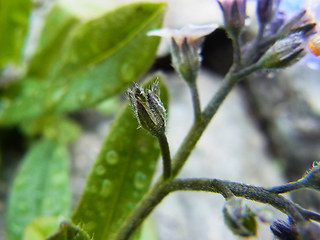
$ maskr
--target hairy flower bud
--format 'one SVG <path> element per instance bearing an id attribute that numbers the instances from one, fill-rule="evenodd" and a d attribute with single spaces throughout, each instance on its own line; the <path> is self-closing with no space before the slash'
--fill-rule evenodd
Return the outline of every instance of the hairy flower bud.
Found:
<path id="1" fill-rule="evenodd" d="M 265 24 L 269 22 L 270 22 L 277 10 L 280 2 L 280 0 L 258 0 L 257 11 L 258 18 L 260 23 Z"/>
<path id="2" fill-rule="evenodd" d="M 305 40 L 304 36 L 302 32 L 298 32 L 292 34 L 285 38 L 279 40 L 267 50 L 267 51 L 260 59 L 258 64 L 265 68 L 281 68 L 289 66 L 295 63 L 301 59 L 306 53 L 305 48 Z"/>
<path id="3" fill-rule="evenodd" d="M 242 236 L 243 237 L 247 237 L 256 235 L 257 227 L 256 221 L 255 219 L 255 215 L 251 210 L 244 202 L 242 199 L 239 199 L 235 197 L 231 197 L 233 198 L 228 199 L 223 208 L 224 220 L 226 224 L 232 232 L 236 235 Z"/>
<path id="4" fill-rule="evenodd" d="M 320 164 L 319 162 L 315 162 L 314 161 L 313 166 L 308 172 L 307 171 L 305 175 L 301 180 L 301 182 L 307 187 L 312 188 L 318 190 L 320 190 Z"/>
<path id="5" fill-rule="evenodd" d="M 222 10 L 224 16 L 224 20 L 226 29 L 232 37 L 237 36 L 238 36 L 242 29 L 245 23 L 246 13 L 246 0 L 218 0 L 218 2 Z"/>
<path id="6" fill-rule="evenodd" d="M 127 89 L 127 94 L 131 103 L 133 110 L 141 128 L 143 128 L 148 131 L 155 136 L 159 136 L 165 133 L 166 121 L 166 114 L 165 109 L 162 102 L 161 103 L 160 94 L 157 83 L 152 83 L 151 89 L 147 89 L 145 93 L 144 88 L 142 88 L 137 85 L 131 89 Z"/>
<path id="7" fill-rule="evenodd" d="M 270 227 L 270 228 L 276 239 L 283 240 L 298 240 L 299 238 L 297 227 L 289 220 L 289 222 L 280 219 L 276 219 L 278 220 L 274 221 Z"/>

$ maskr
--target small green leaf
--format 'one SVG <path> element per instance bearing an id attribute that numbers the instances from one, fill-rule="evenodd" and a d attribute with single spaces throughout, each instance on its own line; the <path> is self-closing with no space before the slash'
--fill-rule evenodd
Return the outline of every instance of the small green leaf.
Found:
<path id="1" fill-rule="evenodd" d="M 72 221 L 76 224 L 81 224 L 88 234 L 98 240 L 113 239 L 120 227 L 142 197 L 147 191 L 152 179 L 160 152 L 157 139 L 143 129 L 137 129 L 138 123 L 134 116 L 132 109 L 127 105 L 116 118 L 102 147 L 90 174 L 82 197 L 72 217 Z M 164 84 L 160 82 L 161 98 L 167 107 L 167 90 Z M 155 78 L 153 78 L 145 84 L 149 87 Z"/>
<path id="2" fill-rule="evenodd" d="M 63 56 L 58 62 L 54 76 L 46 81 L 34 81 L 38 84 L 28 79 L 21 81 L 28 81 L 20 91 L 15 93 L 15 99 L 0 99 L 0 125 L 7 125 L 14 124 L 26 119 L 36 117 L 45 113 L 56 112 L 60 113 L 77 110 L 94 105 L 120 92 L 130 83 L 138 78 L 146 71 L 153 61 L 159 41 L 159 38 L 151 38 L 146 35 L 147 31 L 161 26 L 165 7 L 164 3 L 134 3 L 116 9 L 96 18 L 79 25 L 74 31 L 70 40 L 66 46 Z M 30 89 L 30 91 L 24 91 L 24 87 Z M 25 86 L 31 83 L 32 87 Z"/>
<path id="3" fill-rule="evenodd" d="M 56 142 L 48 140 L 41 140 L 32 146 L 30 150 L 24 158 L 15 178 L 11 190 L 9 199 L 8 216 L 8 221 L 9 240 L 21 240 L 23 231 L 27 224 L 36 217 L 41 216 L 49 216 L 68 215 L 70 210 L 71 195 L 69 185 L 69 159 L 67 150 L 65 146 Z"/>
<path id="4" fill-rule="evenodd" d="M 28 26 L 28 18 L 30 13 L 32 2 L 31 0 L 0 0 L 0 70 L 6 63 L 11 61 L 15 63 L 19 63 L 21 56 L 21 52 L 25 38 Z"/>
<path id="5" fill-rule="evenodd" d="M 23 240 L 43 240 L 51 235 L 55 233 L 56 229 L 58 229 L 59 225 L 59 222 L 58 217 L 51 216 L 48 216 L 44 217 L 38 217 L 36 218 L 28 224 L 24 231 L 23 238 Z"/>
<path id="6" fill-rule="evenodd" d="M 71 223 L 66 222 L 62 222 L 60 225 L 60 228 L 58 232 L 45 240 L 91 240 L 87 234 L 83 230 L 78 227 L 73 226 Z"/>

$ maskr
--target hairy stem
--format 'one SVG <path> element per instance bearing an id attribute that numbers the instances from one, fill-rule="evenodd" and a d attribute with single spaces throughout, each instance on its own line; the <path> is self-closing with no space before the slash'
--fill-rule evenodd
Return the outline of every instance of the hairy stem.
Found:
<path id="1" fill-rule="evenodd" d="M 163 181 L 159 181 L 140 202 L 130 217 L 124 225 L 117 237 L 116 240 L 127 240 L 131 235 L 140 225 L 144 220 L 153 210 L 169 193 L 179 191 L 202 191 L 216 193 L 220 194 L 227 198 L 234 196 L 240 197 L 270 205 L 285 213 L 297 222 L 307 220 L 311 220 L 320 221 L 320 215 L 316 213 L 306 210 L 287 199 L 264 188 L 240 183 L 216 179 L 209 179 L 201 178 L 199 179 L 177 179 L 165 182 Z"/>
<path id="2" fill-rule="evenodd" d="M 283 197 L 271 192 L 266 189 L 262 187 L 253 186 L 235 182 L 227 181 L 216 179 L 176 179 L 169 184 L 170 191 L 204 191 L 218 193 L 222 194 L 220 185 L 223 185 L 227 188 L 236 196 L 245 198 L 249 200 L 257 201 L 263 203 L 271 205 L 276 208 L 285 213 L 291 217 L 296 221 L 303 221 L 304 217 L 294 203 L 288 200 Z"/>
<path id="3" fill-rule="evenodd" d="M 194 117 L 195 121 L 200 117 L 201 113 L 201 105 L 198 91 L 197 82 L 198 81 L 193 81 L 192 83 L 188 83 L 189 88 L 191 92 L 193 107 L 194 113 Z"/>
<path id="4" fill-rule="evenodd" d="M 170 150 L 166 135 L 164 134 L 163 134 L 159 136 L 158 139 L 160 146 L 162 156 L 163 164 L 163 178 L 165 179 L 169 179 L 171 175 L 171 159 Z"/>
<path id="5" fill-rule="evenodd" d="M 297 190 L 305 187 L 305 186 L 302 181 L 294 181 L 296 182 L 292 182 L 282 185 L 273 187 L 268 189 L 268 191 L 279 194 L 287 193 L 288 192 Z"/>
<path id="6" fill-rule="evenodd" d="M 115 240 L 127 240 L 143 221 L 171 190 L 167 186 L 173 181 L 169 179 L 172 179 L 176 177 L 180 171 L 206 128 L 228 94 L 239 80 L 260 68 L 256 65 L 252 65 L 235 73 L 228 73 L 225 77 L 220 87 L 198 119 L 195 121 L 173 159 L 172 166 L 171 177 L 166 181 L 160 178 L 157 182 L 143 198 L 129 217 L 120 230 Z M 233 194 L 228 189 L 220 185 L 220 191 L 226 199 Z"/>
<path id="7" fill-rule="evenodd" d="M 236 73 L 228 73 L 222 82 L 221 86 L 213 97 L 210 101 L 207 106 L 201 114 L 200 118 L 195 121 L 173 159 L 172 164 L 172 174 L 174 178 L 180 171 L 194 148 L 196 144 L 214 116 L 226 97 L 238 81 L 244 77 L 248 75 L 260 67 L 256 65 L 253 65 Z"/>

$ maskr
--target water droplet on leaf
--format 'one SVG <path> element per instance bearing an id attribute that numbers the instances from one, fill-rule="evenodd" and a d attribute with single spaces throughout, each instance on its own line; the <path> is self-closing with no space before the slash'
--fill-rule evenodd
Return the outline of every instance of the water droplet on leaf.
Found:
<path id="1" fill-rule="evenodd" d="M 102 183 L 101 191 L 100 192 L 103 197 L 107 197 L 111 194 L 113 186 L 112 188 L 112 184 L 111 181 L 106 179 L 106 181 L 105 179 Z"/>
<path id="2" fill-rule="evenodd" d="M 119 159 L 118 153 L 115 151 L 114 150 L 110 150 L 106 155 L 106 162 L 111 165 L 114 165 L 118 163 Z"/>
<path id="3" fill-rule="evenodd" d="M 101 176 L 105 174 L 106 170 L 104 167 L 105 166 L 99 165 L 98 165 L 95 170 L 95 173 L 99 176 Z"/>
<path id="4" fill-rule="evenodd" d="M 147 176 L 145 174 L 141 172 L 137 172 L 135 175 L 134 180 L 134 186 L 138 189 L 142 189 L 146 186 L 147 182 Z"/>

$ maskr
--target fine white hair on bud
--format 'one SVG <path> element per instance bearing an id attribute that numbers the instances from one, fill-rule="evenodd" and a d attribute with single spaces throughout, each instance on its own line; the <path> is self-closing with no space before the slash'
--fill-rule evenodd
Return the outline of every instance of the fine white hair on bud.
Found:
<path id="1" fill-rule="evenodd" d="M 131 89 L 127 89 L 127 94 L 134 112 L 135 116 L 137 119 L 140 127 L 148 131 L 155 136 L 160 136 L 165 133 L 166 121 L 166 113 L 165 108 L 160 98 L 160 93 L 157 82 L 152 84 L 150 89 L 145 90 L 137 84 Z"/>

